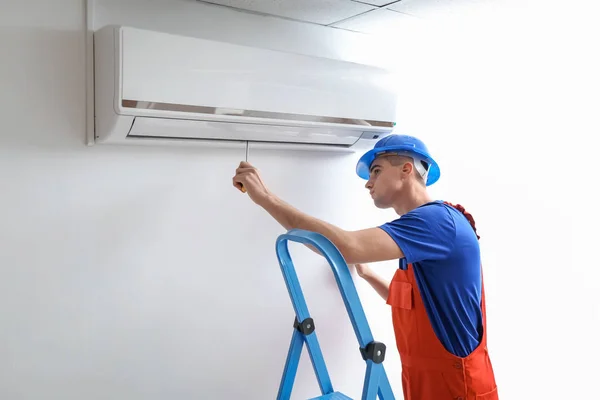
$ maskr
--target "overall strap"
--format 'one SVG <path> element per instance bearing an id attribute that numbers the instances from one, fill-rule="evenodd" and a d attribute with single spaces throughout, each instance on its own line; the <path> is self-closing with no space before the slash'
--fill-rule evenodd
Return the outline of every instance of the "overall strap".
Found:
<path id="1" fill-rule="evenodd" d="M 474 231 L 479 241 L 480 237 L 477 233 L 475 222 L 473 216 L 468 212 L 466 210 L 462 205 L 456 203 L 456 205 L 446 201 L 444 203 L 456 209 L 462 213 L 466 217 Z M 482 315 L 484 331 L 484 336 L 485 338 L 487 333 L 486 324 L 486 316 L 485 295 L 483 275 L 483 268 L 481 265 L 481 296 L 482 294 L 481 303 Z"/>
<path id="2" fill-rule="evenodd" d="M 466 217 L 474 231 L 479 241 L 480 237 L 477 233 L 474 219 L 472 215 L 468 212 L 465 209 L 462 205 L 458 204 L 456 204 L 456 205 L 446 201 L 444 201 L 444 203 L 458 210 L 459 211 Z"/>

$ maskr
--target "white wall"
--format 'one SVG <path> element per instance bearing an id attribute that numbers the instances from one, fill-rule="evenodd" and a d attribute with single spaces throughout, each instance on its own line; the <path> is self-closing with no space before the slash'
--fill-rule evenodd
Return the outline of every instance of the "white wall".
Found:
<path id="1" fill-rule="evenodd" d="M 598 116 L 600 81 L 600 65 L 592 50 L 600 33 L 592 12 L 583 1 L 569 3 L 503 0 L 482 10 L 474 19 L 447 19 L 438 24 L 438 34 L 419 38 L 412 54 L 414 63 L 404 62 L 407 79 L 403 81 L 405 93 L 400 109 L 400 128 L 419 135 L 434 146 L 443 169 L 442 178 L 433 191 L 440 197 L 461 203 L 473 212 L 481 237 L 488 303 L 490 350 L 503 399 L 598 398 L 597 368 L 592 360 L 600 356 L 600 264 L 596 254 L 599 220 L 592 194 L 598 192 L 597 168 L 592 165 L 592 156 L 597 150 Z"/>
<path id="2" fill-rule="evenodd" d="M 0 332 L 0 397 L 4 399 L 92 399 L 237 398 L 262 399 L 275 396 L 291 337 L 294 314 L 274 252 L 275 239 L 283 230 L 230 184 L 244 150 L 85 147 L 83 3 L 65 0 L 57 4 L 12 2 L 2 17 L 2 129 L 0 165 L 3 194 L 0 198 L 1 221 Z M 301 209 L 349 228 L 359 228 L 383 221 L 382 214 L 372 210 L 363 182 L 353 172 L 356 156 L 285 152 L 275 154 L 256 150 L 250 152 L 250 161 L 259 165 L 272 189 Z M 351 395 L 360 394 L 364 366 L 328 265 L 305 249 L 293 246 L 299 273 L 335 386 Z M 106 2 L 97 2 L 97 28 L 117 16 L 139 26 L 149 23 L 181 6 L 188 7 L 171 19 L 170 27 L 204 26 L 195 33 L 237 33 L 236 39 L 258 38 L 270 24 L 256 25 L 264 18 L 239 16 L 232 11 L 175 2 L 159 8 L 158 2 Z M 290 40 L 281 43 L 281 27 L 297 27 L 294 41 L 312 49 L 322 30 L 272 20 L 272 45 L 289 46 Z M 364 296 L 379 339 L 393 344 L 388 320 L 375 315 L 388 310 L 370 290 Z M 305 356 L 296 383 L 295 399 L 318 395 L 318 386 Z M 320 44 L 323 54 L 337 51 L 332 44 Z M 241 23 L 225 27 L 228 16 Z M 142 3 L 147 13 L 135 19 Z M 389 368 L 399 367 L 392 354 Z M 251 222 L 262 227 L 253 232 Z M 325 167 L 330 174 L 316 172 Z M 300 160 L 302 168 L 291 167 Z"/>
<path id="3" fill-rule="evenodd" d="M 282 229 L 231 186 L 231 177 L 243 151 L 85 146 L 84 7 L 80 0 L 4 2 L 0 18 L 1 78 L 0 195 L 0 316 L 0 397 L 8 399 L 55 399 L 274 398 L 291 336 L 293 313 L 272 245 Z M 444 177 L 432 190 L 433 196 L 461 203 L 474 213 L 482 237 L 488 298 L 490 349 L 503 398 L 594 398 L 597 369 L 583 360 L 599 356 L 600 321 L 597 261 L 578 250 L 584 238 L 576 214 L 588 202 L 577 181 L 571 154 L 592 146 L 576 142 L 597 131 L 589 122 L 597 105 L 584 96 L 598 83 L 586 53 L 590 32 L 582 9 L 570 13 L 547 4 L 539 15 L 533 2 L 508 2 L 452 29 L 452 21 L 437 27 L 439 35 L 415 35 L 373 43 L 364 36 L 185 2 L 97 0 L 94 27 L 118 23 L 284 49 L 398 67 L 405 71 L 398 129 L 426 138 L 441 163 Z M 250 155 L 273 190 L 300 209 L 349 229 L 371 226 L 394 216 L 374 209 L 353 170 L 357 156 L 254 151 Z M 306 249 L 291 247 L 335 387 L 358 398 L 364 369 L 352 331 L 327 265 Z M 396 393 L 400 397 L 399 368 L 387 307 L 362 282 L 356 281 L 374 332 L 391 348 L 386 365 Z M 314 397 L 319 392 L 308 359 L 304 356 L 295 388 L 295 399 Z M 391 277 L 394 263 L 385 263 L 380 271 Z M 251 221 L 261 224 L 258 232 L 250 230 Z"/>

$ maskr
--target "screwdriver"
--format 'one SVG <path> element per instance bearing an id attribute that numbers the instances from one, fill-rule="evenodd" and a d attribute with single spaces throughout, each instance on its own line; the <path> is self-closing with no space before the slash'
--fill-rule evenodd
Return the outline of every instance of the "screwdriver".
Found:
<path id="1" fill-rule="evenodd" d="M 245 161 L 248 162 L 248 153 L 249 141 L 246 141 L 245 157 Z M 240 182 L 240 189 L 242 193 L 246 193 L 246 190 L 244 186 Z"/>

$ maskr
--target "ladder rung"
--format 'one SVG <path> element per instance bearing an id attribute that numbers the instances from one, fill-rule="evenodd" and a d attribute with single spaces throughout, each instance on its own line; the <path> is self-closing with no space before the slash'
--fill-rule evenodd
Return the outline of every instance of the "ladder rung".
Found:
<path id="1" fill-rule="evenodd" d="M 324 395 L 315 398 L 309 399 L 312 400 L 352 400 L 351 398 L 339 392 L 336 392 Z"/>

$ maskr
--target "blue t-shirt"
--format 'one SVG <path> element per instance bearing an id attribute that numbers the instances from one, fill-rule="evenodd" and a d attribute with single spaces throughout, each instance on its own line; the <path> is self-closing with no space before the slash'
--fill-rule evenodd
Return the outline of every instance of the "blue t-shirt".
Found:
<path id="1" fill-rule="evenodd" d="M 412 264 L 417 284 L 433 330 L 447 351 L 460 357 L 468 356 L 478 345 L 482 337 L 481 288 L 481 272 L 480 249 L 477 237 L 469 222 L 461 212 L 441 201 L 434 201 L 421 206 L 393 221 L 379 227 L 385 231 L 393 238 L 405 255 L 400 261 L 400 268 L 407 269 L 407 262 Z"/>

